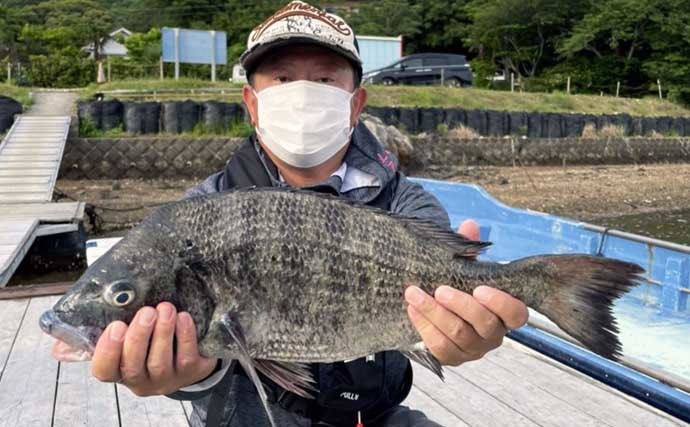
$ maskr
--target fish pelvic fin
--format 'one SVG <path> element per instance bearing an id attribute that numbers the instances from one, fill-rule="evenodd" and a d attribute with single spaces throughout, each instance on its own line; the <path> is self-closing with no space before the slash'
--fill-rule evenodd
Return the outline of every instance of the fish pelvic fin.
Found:
<path id="1" fill-rule="evenodd" d="M 261 359 L 254 359 L 256 369 L 284 389 L 304 398 L 311 399 L 316 398 L 309 392 L 318 392 L 318 389 L 313 385 L 315 381 L 308 365 L 300 363 L 284 362 Z"/>
<path id="2" fill-rule="evenodd" d="M 428 369 L 436 375 L 443 381 L 445 381 L 442 366 L 436 358 L 426 347 L 422 341 L 413 346 L 413 348 L 405 350 L 401 350 L 401 353 L 409 359 L 418 363 Z"/>
<path id="3" fill-rule="evenodd" d="M 542 264 L 546 272 L 547 292 L 541 303 L 534 308 L 546 315 L 562 329 L 592 351 L 604 357 L 615 360 L 621 355 L 622 346 L 618 338 L 619 330 L 613 312 L 613 303 L 640 282 L 643 269 L 638 265 L 608 258 L 585 255 L 553 255 L 528 258 L 515 262 L 516 267 L 520 264 Z"/>
<path id="4" fill-rule="evenodd" d="M 255 387 L 265 410 L 270 423 L 272 427 L 278 427 L 268 404 L 267 394 L 261 381 L 257 373 L 253 359 L 250 357 L 243 331 L 239 322 L 235 321 L 231 315 L 226 313 L 221 319 L 221 323 L 238 349 L 240 354 L 237 360 L 240 364 Z"/>

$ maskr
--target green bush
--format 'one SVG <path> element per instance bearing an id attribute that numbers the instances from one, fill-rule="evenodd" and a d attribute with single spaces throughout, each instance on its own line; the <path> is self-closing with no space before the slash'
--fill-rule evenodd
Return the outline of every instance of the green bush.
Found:
<path id="1" fill-rule="evenodd" d="M 31 67 L 28 71 L 28 77 L 31 85 L 41 87 L 82 87 L 87 85 L 96 79 L 96 63 L 85 56 L 84 53 L 73 47 L 67 47 L 49 55 L 32 55 L 30 58 Z"/>

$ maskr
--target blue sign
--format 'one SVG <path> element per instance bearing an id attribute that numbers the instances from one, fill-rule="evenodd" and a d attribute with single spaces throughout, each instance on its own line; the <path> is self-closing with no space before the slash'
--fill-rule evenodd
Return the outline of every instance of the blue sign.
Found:
<path id="1" fill-rule="evenodd" d="M 162 57 L 164 62 L 173 62 L 199 64 L 206 64 L 227 65 L 227 48 L 226 33 L 221 31 L 212 31 L 194 30 L 170 28 L 162 28 Z"/>

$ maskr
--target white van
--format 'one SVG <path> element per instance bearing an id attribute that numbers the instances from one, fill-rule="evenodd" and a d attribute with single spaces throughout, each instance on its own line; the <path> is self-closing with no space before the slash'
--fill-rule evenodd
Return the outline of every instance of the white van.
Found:
<path id="1" fill-rule="evenodd" d="M 244 69 L 240 64 L 237 64 L 233 66 L 233 68 L 232 79 L 230 80 L 234 83 L 247 83 L 246 73 Z"/>

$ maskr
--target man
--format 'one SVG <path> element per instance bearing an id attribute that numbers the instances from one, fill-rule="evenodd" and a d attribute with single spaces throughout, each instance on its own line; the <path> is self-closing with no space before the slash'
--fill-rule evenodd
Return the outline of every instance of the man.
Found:
<path id="1" fill-rule="evenodd" d="M 289 186 L 327 192 L 404 215 L 429 219 L 443 227 L 449 227 L 448 216 L 436 199 L 399 172 L 396 157 L 386 150 L 358 120 L 367 100 L 367 91 L 359 86 L 362 70 L 354 33 L 342 19 L 301 2 L 291 2 L 253 30 L 249 36 L 247 49 L 240 59 L 251 83 L 243 88 L 243 98 L 256 132 L 237 150 L 223 171 L 213 175 L 189 192 L 190 196 L 250 186 Z M 203 358 L 198 352 L 192 318 L 186 313 L 177 313 L 171 303 L 161 303 L 157 308 L 143 307 L 128 326 L 121 322 L 112 322 L 99 341 L 92 362 L 92 374 L 101 381 L 119 381 L 140 396 L 167 394 L 174 398 L 193 401 L 192 425 L 264 426 L 268 421 L 252 383 L 234 363 Z M 366 426 L 437 426 L 418 412 L 399 406 L 410 390 L 412 379 L 411 363 L 399 353 L 391 350 L 354 361 L 311 365 L 319 390 L 316 400 L 302 399 L 265 379 L 273 415 L 279 425 L 293 426 L 330 425 L 355 426 L 359 415 Z M 473 296 L 443 286 L 431 297 L 414 286 L 405 291 L 410 319 L 431 352 L 442 364 L 454 366 L 479 358 L 499 345 L 507 331 L 525 324 L 527 313 L 525 305 L 502 292 L 485 287 L 477 289 Z M 467 234 L 478 234 L 470 223 Z M 173 352 L 173 336 L 178 341 Z"/>

